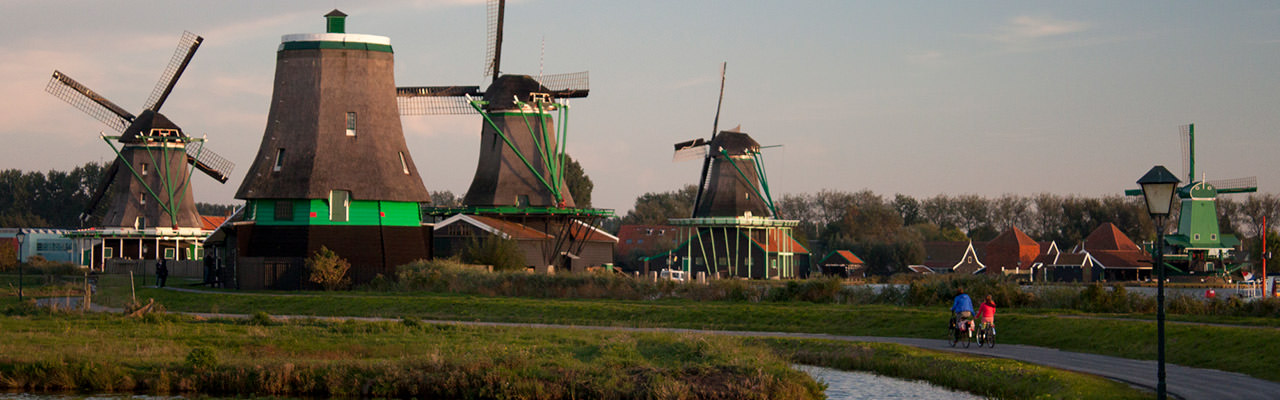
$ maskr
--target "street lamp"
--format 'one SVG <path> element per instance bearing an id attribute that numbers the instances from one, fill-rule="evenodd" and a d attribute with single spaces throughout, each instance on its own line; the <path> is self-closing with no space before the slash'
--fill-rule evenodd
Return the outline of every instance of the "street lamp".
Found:
<path id="1" fill-rule="evenodd" d="M 1153 250 L 1154 254 L 1153 265 L 1158 275 L 1157 280 L 1158 290 L 1157 294 L 1158 354 L 1158 370 L 1157 399 L 1167 399 L 1165 363 L 1165 321 L 1164 290 L 1165 270 L 1162 259 L 1165 221 L 1171 211 L 1174 194 L 1180 182 L 1178 178 L 1162 166 L 1155 166 L 1137 181 L 1141 188 L 1147 210 L 1155 225 L 1157 237 Z"/>
<path id="2" fill-rule="evenodd" d="M 21 227 L 15 235 L 18 245 L 17 257 L 19 273 L 18 296 L 19 302 L 23 301 L 23 263 L 22 254 L 25 240 L 27 235 Z"/>

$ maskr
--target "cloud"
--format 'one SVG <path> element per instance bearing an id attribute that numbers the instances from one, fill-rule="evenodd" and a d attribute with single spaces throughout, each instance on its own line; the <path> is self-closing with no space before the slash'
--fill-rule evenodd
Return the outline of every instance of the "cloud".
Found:
<path id="1" fill-rule="evenodd" d="M 1064 21 L 1050 17 L 1032 17 L 1032 15 L 1020 15 L 1013 18 L 1003 26 L 996 28 L 995 32 L 978 36 L 990 41 L 1000 42 L 1015 49 L 1030 50 L 1034 46 L 1044 42 L 1060 40 L 1078 33 L 1083 32 L 1092 27 L 1091 23 L 1079 21 Z"/>
<path id="2" fill-rule="evenodd" d="M 1078 21 L 1063 21 L 1048 17 L 1018 16 L 1012 19 L 1004 26 L 997 29 L 997 33 L 989 35 L 991 39 L 1001 42 L 1015 44 L 1025 43 L 1073 34 L 1084 31 L 1090 27 L 1089 23 Z"/>

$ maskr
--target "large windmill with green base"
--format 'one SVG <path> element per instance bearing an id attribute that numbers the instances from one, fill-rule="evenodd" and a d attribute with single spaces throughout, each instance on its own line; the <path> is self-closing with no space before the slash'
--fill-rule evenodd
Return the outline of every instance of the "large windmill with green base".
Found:
<path id="1" fill-rule="evenodd" d="M 127 258 L 137 260 L 165 259 L 194 260 L 201 258 L 201 240 L 207 235 L 196 210 L 190 183 L 192 167 L 225 184 L 234 164 L 203 147 L 205 139 L 190 136 L 159 111 L 204 39 L 185 31 L 167 67 L 146 102 L 145 108 L 136 116 L 63 73 L 55 70 L 46 90 L 100 121 L 120 135 L 116 136 L 100 135 L 117 156 L 109 165 L 81 217 L 91 228 L 78 231 L 72 235 L 82 241 L 82 264 L 97 269 L 112 259 Z M 99 212 L 99 206 L 106 199 L 108 207 Z"/>
<path id="2" fill-rule="evenodd" d="M 1235 271 L 1242 266 L 1235 258 L 1235 249 L 1241 242 L 1235 235 L 1221 233 L 1217 208 L 1217 197 L 1222 194 L 1257 192 L 1256 177 L 1215 180 L 1207 180 L 1203 174 L 1197 180 L 1196 171 L 1195 136 L 1194 123 L 1181 127 L 1181 135 L 1183 162 L 1183 174 L 1186 184 L 1177 190 L 1180 201 L 1177 230 L 1175 234 L 1165 236 L 1166 247 L 1165 262 L 1175 273 L 1190 274 L 1225 274 Z M 1141 196 L 1141 190 L 1126 190 L 1126 195 Z"/>

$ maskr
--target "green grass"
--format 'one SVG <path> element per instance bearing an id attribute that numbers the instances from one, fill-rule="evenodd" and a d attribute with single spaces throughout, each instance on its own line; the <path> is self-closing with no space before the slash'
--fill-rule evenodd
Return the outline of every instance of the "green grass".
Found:
<path id="1" fill-rule="evenodd" d="M 142 320 L 100 315 L 40 314 L 0 317 L 0 390 L 161 393 L 294 396 L 559 399 L 564 398 L 681 398 L 808 399 L 821 397 L 821 386 L 806 375 L 790 368 L 787 360 L 764 347 L 742 345 L 742 339 L 692 334 L 666 334 L 588 331 L 568 329 L 523 329 L 424 324 L 408 320 L 397 322 L 286 322 L 206 320 L 152 314 Z"/>
<path id="2" fill-rule="evenodd" d="M 667 299 L 647 301 L 539 299 L 428 293 L 349 292 L 333 294 L 310 292 L 294 295 L 198 294 L 143 288 L 138 290 L 139 300 L 154 298 L 170 310 L 248 314 L 261 311 L 276 315 L 407 317 L 423 319 L 613 326 L 795 332 L 904 337 L 943 338 L 947 316 L 946 307 L 915 307 L 880 305 L 821 304 L 798 302 L 766 302 L 760 303 Z M 1137 359 L 1156 359 L 1155 326 L 1152 322 L 1060 317 L 1040 308 L 1024 313 L 1016 309 L 1002 308 L 997 319 L 1002 343 L 1025 344 Z M 1169 363 L 1238 372 L 1273 381 L 1280 381 L 1280 353 L 1257 351 L 1280 340 L 1280 330 L 1171 324 L 1166 327 L 1168 340 L 1167 359 Z M 128 301 L 128 288 L 120 285 L 120 277 L 103 277 L 103 290 L 94 300 L 120 306 Z"/>

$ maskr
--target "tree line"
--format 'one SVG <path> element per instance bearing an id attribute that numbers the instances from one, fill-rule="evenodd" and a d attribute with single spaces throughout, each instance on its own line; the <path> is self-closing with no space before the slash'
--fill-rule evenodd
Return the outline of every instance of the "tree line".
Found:
<path id="1" fill-rule="evenodd" d="M 1014 226 L 1038 241 L 1053 241 L 1065 249 L 1075 246 L 1100 225 L 1111 222 L 1136 242 L 1155 240 L 1155 228 L 1140 197 L 1117 195 L 1090 197 L 1044 193 L 1027 196 L 1008 194 L 993 198 L 973 194 L 943 195 L 921 198 L 898 194 L 888 198 L 868 190 L 856 191 L 823 190 L 816 193 L 782 195 L 777 204 L 780 218 L 800 220 L 794 234 L 816 259 L 836 249 L 851 250 L 865 261 L 872 273 L 889 274 L 903 271 L 906 265 L 921 264 L 925 258 L 924 242 L 933 241 L 988 241 Z M 1246 254 L 1257 260 L 1263 216 L 1274 222 L 1280 215 L 1280 196 L 1259 193 L 1243 197 L 1220 196 L 1218 200 L 1220 226 L 1223 233 L 1234 233 L 1243 240 Z M 690 216 L 697 189 L 693 184 L 674 191 L 646 193 L 637 198 L 633 209 L 623 216 L 607 222 L 604 227 L 616 233 L 621 224 L 663 225 L 670 218 L 686 218 Z M 1165 233 L 1177 231 L 1176 208 Z M 1268 239 L 1270 249 L 1276 240 Z"/>
<path id="2" fill-rule="evenodd" d="M 0 227 L 21 228 L 62 228 L 71 229 L 84 227 L 79 216 L 84 210 L 107 169 L 104 164 L 90 162 L 67 171 L 51 170 L 47 172 L 34 171 L 26 172 L 16 169 L 0 170 Z M 213 204 L 196 202 L 197 211 L 203 215 L 222 216 L 235 209 L 234 205 Z M 105 199 L 98 206 L 97 215 L 101 215 L 109 201 Z"/>

